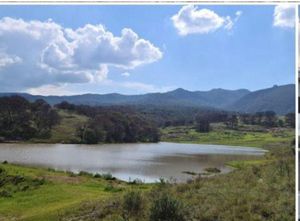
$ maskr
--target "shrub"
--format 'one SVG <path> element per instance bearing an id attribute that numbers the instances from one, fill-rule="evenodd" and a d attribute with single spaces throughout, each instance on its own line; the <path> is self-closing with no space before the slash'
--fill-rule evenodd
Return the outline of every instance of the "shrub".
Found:
<path id="1" fill-rule="evenodd" d="M 102 178 L 106 180 L 115 180 L 116 178 L 111 175 L 113 174 L 107 173 L 106 174 L 102 174 Z"/>
<path id="2" fill-rule="evenodd" d="M 182 203 L 178 200 L 172 197 L 165 193 L 164 193 L 154 201 L 152 206 L 150 210 L 150 221 L 183 221 L 187 220 L 186 214 L 187 215 Z"/>
<path id="3" fill-rule="evenodd" d="M 135 191 L 131 191 L 124 195 L 124 197 L 123 208 L 126 213 L 130 215 L 136 214 L 140 214 L 143 210 L 144 202 L 143 203 L 143 198 L 140 192 Z"/>
<path id="4" fill-rule="evenodd" d="M 3 190 L 1 191 L 0 192 L 0 197 L 7 197 L 5 198 L 9 197 L 12 197 L 11 193 L 7 192 L 9 191 Z"/>
<path id="5" fill-rule="evenodd" d="M 77 174 L 80 176 L 94 176 L 90 173 L 85 171 L 81 171 Z"/>
<path id="6" fill-rule="evenodd" d="M 101 174 L 97 173 L 95 175 L 94 173 L 94 178 L 101 178 L 102 177 Z"/>

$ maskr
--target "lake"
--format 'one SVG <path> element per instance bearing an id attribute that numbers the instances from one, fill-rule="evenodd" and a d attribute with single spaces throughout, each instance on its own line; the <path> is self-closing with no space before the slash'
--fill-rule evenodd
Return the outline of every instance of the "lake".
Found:
<path id="1" fill-rule="evenodd" d="M 145 182 L 157 182 L 161 177 L 167 179 L 173 178 L 178 182 L 183 182 L 192 177 L 182 171 L 189 171 L 197 173 L 205 172 L 205 168 L 214 167 L 220 169 L 222 173 L 226 173 L 232 170 L 224 164 L 232 160 L 238 160 L 257 159 L 263 156 L 266 151 L 261 149 L 249 147 L 235 147 L 220 145 L 185 144 L 161 142 L 159 143 L 117 144 L 85 145 L 73 144 L 0 144 L 0 161 L 8 160 L 8 162 L 33 166 L 39 166 L 61 170 L 77 172 L 81 171 L 85 171 L 93 173 L 109 173 L 121 180 L 133 180 L 137 178 Z"/>

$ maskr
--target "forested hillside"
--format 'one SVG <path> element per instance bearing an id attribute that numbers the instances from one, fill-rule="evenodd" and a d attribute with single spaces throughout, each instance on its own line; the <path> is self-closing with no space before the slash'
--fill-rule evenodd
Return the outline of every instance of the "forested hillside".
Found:
<path id="1" fill-rule="evenodd" d="M 51 105 L 54 105 L 66 101 L 73 104 L 80 105 L 100 106 L 122 105 L 151 106 L 153 105 L 163 107 L 167 107 L 171 106 L 176 107 L 190 107 L 212 109 L 253 113 L 263 111 L 273 111 L 278 114 L 285 114 L 290 112 L 294 112 L 295 102 L 295 85 L 289 84 L 290 85 L 277 86 L 252 92 L 245 89 L 236 90 L 214 89 L 207 91 L 190 91 L 180 88 L 169 92 L 161 93 L 152 93 L 140 95 L 124 95 L 115 93 L 109 94 L 88 94 L 69 96 L 48 96 L 32 95 L 24 93 L 2 93 L 0 96 L 5 96 L 18 95 L 23 97 L 30 101 L 34 101 L 38 99 L 43 99 Z"/>

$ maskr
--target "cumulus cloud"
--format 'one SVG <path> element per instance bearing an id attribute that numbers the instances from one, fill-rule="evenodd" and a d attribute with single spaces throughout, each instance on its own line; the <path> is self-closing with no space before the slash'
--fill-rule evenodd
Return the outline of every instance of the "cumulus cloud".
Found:
<path id="1" fill-rule="evenodd" d="M 174 26 L 177 30 L 180 35 L 197 34 L 205 34 L 213 32 L 223 27 L 226 30 L 231 30 L 236 22 L 237 22 L 242 13 L 241 11 L 237 11 L 234 19 L 229 16 L 222 17 L 213 11 L 208 9 L 200 9 L 193 5 L 184 6 L 171 18 Z"/>
<path id="2" fill-rule="evenodd" d="M 277 27 L 286 28 L 293 28 L 295 25 L 295 7 L 294 5 L 282 4 L 280 5 L 275 6 L 274 10 L 273 19 L 273 25 Z"/>
<path id="3" fill-rule="evenodd" d="M 128 28 L 123 28 L 119 37 L 110 32 L 102 24 L 96 25 L 86 24 L 85 26 L 74 29 L 66 28 L 50 20 L 46 21 L 40 21 L 36 20 L 30 21 L 5 17 L 0 20 L 0 83 L 4 91 L 6 87 L 16 86 L 23 89 L 30 88 L 38 88 L 42 86 L 49 87 L 48 85 L 52 85 L 64 83 L 81 83 L 102 81 L 106 79 L 109 71 L 109 67 L 115 67 L 124 70 L 134 69 L 138 66 L 148 64 L 156 61 L 162 58 L 162 54 L 161 50 L 149 41 L 142 38 L 132 30 Z"/>

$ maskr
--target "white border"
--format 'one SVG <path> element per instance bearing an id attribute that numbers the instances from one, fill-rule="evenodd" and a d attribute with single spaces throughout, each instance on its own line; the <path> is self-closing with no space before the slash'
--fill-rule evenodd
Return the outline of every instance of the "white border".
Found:
<path id="1" fill-rule="evenodd" d="M 299 114 L 298 104 L 299 98 L 299 78 L 298 74 L 299 64 L 298 65 L 299 57 L 299 38 L 298 40 L 299 33 L 298 35 L 299 27 L 299 9 L 298 11 L 299 5 L 296 5 L 295 22 L 295 73 L 295 88 L 296 92 L 295 101 L 296 106 L 295 109 L 296 118 L 295 133 L 295 185 L 296 183 L 295 190 L 295 207 L 296 205 L 295 212 L 295 220 L 298 221 L 299 217 L 298 204 L 299 206 L 299 197 L 298 199 L 299 193 L 299 189 L 298 191 L 299 185 L 299 178 L 298 174 L 299 162 L 298 150 L 299 142 Z"/>
<path id="2" fill-rule="evenodd" d="M 256 6 L 261 5 L 273 5 L 282 4 L 295 5 L 296 9 L 300 4 L 300 0 L 248 0 L 250 1 L 244 0 L 222 0 L 224 1 L 216 0 L 187 0 L 183 1 L 171 0 L 140 0 L 142 1 L 134 0 L 0 0 L 0 5 L 184 5 L 188 4 L 201 5 L 224 5 L 222 6 L 231 5 L 252 5 Z"/>
<path id="3" fill-rule="evenodd" d="M 295 69 L 295 115 L 295 169 L 295 221 L 298 221 L 300 216 L 298 209 L 299 201 L 299 178 L 298 174 L 299 156 L 298 152 L 299 140 L 299 132 L 300 128 L 298 104 L 299 96 L 300 96 L 299 89 L 299 78 L 298 67 L 300 69 L 300 62 L 298 65 L 299 57 L 299 41 L 298 36 L 300 19 L 299 18 L 299 14 L 300 0 L 233 0 L 190 0 L 181 1 L 173 0 L 139 0 L 141 1 L 135 0 L 92 0 L 0 0 L 0 6 L 3 5 L 182 5 L 186 4 L 207 5 L 224 5 L 222 6 L 231 5 L 266 5 L 289 4 L 295 6 Z"/>

